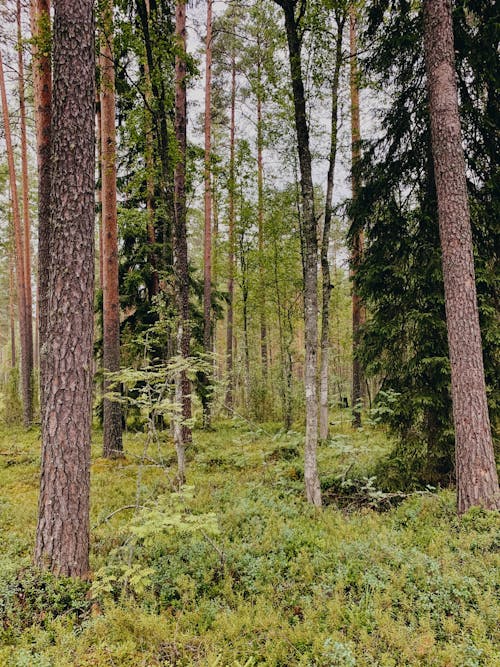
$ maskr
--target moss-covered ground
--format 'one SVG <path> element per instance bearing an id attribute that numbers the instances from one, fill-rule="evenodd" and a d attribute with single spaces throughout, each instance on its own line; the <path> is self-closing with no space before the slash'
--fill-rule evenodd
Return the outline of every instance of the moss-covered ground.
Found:
<path id="1" fill-rule="evenodd" d="M 403 498 L 378 493 L 377 480 L 362 479 L 389 446 L 384 432 L 374 427 L 353 433 L 346 419 L 338 419 L 330 441 L 320 446 L 320 466 L 328 505 L 318 512 L 305 503 L 302 488 L 301 434 L 281 434 L 276 426 L 253 427 L 236 421 L 218 423 L 212 432 L 195 431 L 188 472 L 188 488 L 179 495 L 171 493 L 175 471 L 173 449 L 166 436 L 144 454 L 145 434 L 126 434 L 126 458 L 110 462 L 99 458 L 100 434 L 96 431 L 92 471 L 92 582 L 74 582 L 39 573 L 30 566 L 36 523 L 40 432 L 4 427 L 0 428 L 0 665 L 10 667 L 44 667 L 89 666 L 152 667 L 157 665 L 371 667 L 494 667 L 500 664 L 500 524 L 498 515 L 476 510 L 457 520 L 452 491 L 432 491 Z"/>

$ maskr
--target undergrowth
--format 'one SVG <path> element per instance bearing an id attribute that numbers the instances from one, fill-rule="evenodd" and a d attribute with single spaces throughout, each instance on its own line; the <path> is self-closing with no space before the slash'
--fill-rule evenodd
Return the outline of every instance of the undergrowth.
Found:
<path id="1" fill-rule="evenodd" d="M 141 464 L 145 436 L 131 433 L 125 437 L 126 458 L 110 461 L 99 458 L 100 433 L 96 433 L 92 481 L 92 582 L 76 582 L 37 572 L 30 564 L 35 529 L 40 441 L 38 432 L 4 427 L 0 432 L 0 666 L 10 667 L 137 667 L 205 665 L 209 667 L 293 666 L 324 667 L 493 667 L 500 664 L 498 646 L 500 533 L 498 515 L 476 509 L 458 521 L 451 490 L 389 491 L 373 474 L 374 466 L 392 447 L 381 427 L 373 426 L 354 433 L 346 420 L 339 419 L 328 442 L 321 444 L 319 459 L 326 506 L 320 513 L 307 505 L 303 497 L 302 433 L 279 431 L 272 423 L 253 428 L 237 420 L 217 424 L 213 432 L 196 431 L 188 473 L 189 487 L 173 493 L 172 445 L 166 436 Z"/>

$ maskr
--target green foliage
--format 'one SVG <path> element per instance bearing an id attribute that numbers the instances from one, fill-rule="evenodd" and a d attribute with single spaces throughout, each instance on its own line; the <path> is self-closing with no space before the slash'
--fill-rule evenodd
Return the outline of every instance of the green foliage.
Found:
<path id="1" fill-rule="evenodd" d="M 332 415 L 332 439 L 319 448 L 321 480 L 350 479 L 344 490 L 353 503 L 364 485 L 365 500 L 349 511 L 339 502 L 326 506 L 319 514 L 305 502 L 301 479 L 303 432 L 285 432 L 274 423 L 255 427 L 240 419 L 217 424 L 215 432 L 194 431 L 195 449 L 189 471 L 191 487 L 172 495 L 165 467 L 140 464 L 145 434 L 125 436 L 125 457 L 118 462 L 94 458 L 92 474 L 92 593 L 87 593 L 90 583 L 61 580 L 32 570 L 29 564 L 36 521 L 37 483 L 37 433 L 10 428 L 1 433 L 0 451 L 16 447 L 8 456 L 20 460 L 15 466 L 0 458 L 0 529 L 3 555 L 0 564 L 1 635 L 0 664 L 9 667 L 28 664 L 56 667 L 100 667 L 150 665 L 220 666 L 263 665 L 270 667 L 390 666 L 395 667 L 490 667 L 498 662 L 498 617 L 499 519 L 496 513 L 473 509 L 460 520 L 456 517 L 453 494 L 449 491 L 402 496 L 395 502 L 370 502 L 380 496 L 379 482 L 370 478 L 372 464 L 393 446 L 381 428 L 367 425 L 362 432 L 353 431 L 340 410 Z M 142 494 L 138 511 L 134 511 L 138 483 Z M 23 503 L 12 501 L 22 493 Z M 132 511 L 118 511 L 132 504 Z"/>
<path id="2" fill-rule="evenodd" d="M 20 384 L 19 369 L 17 366 L 9 369 L 3 389 L 2 412 L 2 421 L 7 424 L 17 424 L 21 423 L 23 414 L 21 397 L 20 392 Z"/>

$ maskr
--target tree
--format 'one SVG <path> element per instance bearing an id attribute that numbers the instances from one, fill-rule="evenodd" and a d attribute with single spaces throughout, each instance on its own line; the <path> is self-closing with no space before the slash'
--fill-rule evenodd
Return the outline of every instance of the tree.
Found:
<path id="1" fill-rule="evenodd" d="M 229 202 L 228 244 L 229 248 L 228 259 L 228 298 L 226 344 L 226 359 L 227 389 L 225 403 L 228 410 L 232 412 L 234 401 L 234 385 L 233 332 L 234 308 L 234 284 L 235 262 L 235 138 L 236 80 L 236 65 L 234 47 L 232 42 L 231 53 L 231 101 L 230 124 L 230 154 L 228 190 Z"/>
<path id="2" fill-rule="evenodd" d="M 53 90 L 51 212 L 50 256 L 45 370 L 42 411 L 42 454 L 39 509 L 36 541 L 35 560 L 38 565 L 63 575 L 78 577 L 85 576 L 89 569 L 89 496 L 93 350 L 94 224 L 94 142 L 95 66 L 93 2 L 89 0 L 56 0 L 54 4 L 53 48 L 54 86 Z"/>
<path id="3" fill-rule="evenodd" d="M 361 427 L 361 417 L 360 406 L 362 398 L 362 371 L 358 353 L 360 329 L 362 322 L 362 307 L 358 292 L 356 273 L 363 251 L 363 231 L 358 231 L 353 235 L 350 259 L 353 283 L 352 292 L 353 357 L 352 374 L 352 394 L 353 426 L 357 428 Z M 360 144 L 361 139 L 360 132 L 359 97 L 359 78 L 357 60 L 357 22 L 355 5 L 351 4 L 349 12 L 350 16 L 350 82 L 351 104 L 351 146 L 352 164 L 351 168 L 352 194 L 353 201 L 358 197 L 360 184 L 359 176 Z"/>
<path id="4" fill-rule="evenodd" d="M 190 356 L 190 335 L 189 274 L 187 247 L 186 214 L 186 161 L 187 139 L 186 70 L 186 6 L 184 0 L 177 0 L 176 9 L 176 33 L 178 50 L 175 60 L 175 133 L 178 154 L 175 165 L 174 198 L 175 210 L 174 239 L 174 268 L 176 284 L 177 306 L 177 335 L 178 353 L 185 358 Z M 185 369 L 179 373 L 176 383 L 176 400 L 181 406 L 182 422 L 174 423 L 174 436 L 178 462 L 178 482 L 183 483 L 185 479 L 185 447 L 191 438 L 190 428 L 185 421 L 191 418 L 191 407 L 190 382 Z"/>
<path id="5" fill-rule="evenodd" d="M 31 0 L 30 11 L 32 39 L 33 79 L 36 132 L 38 175 L 38 274 L 37 297 L 39 361 L 40 365 L 40 403 L 44 404 L 43 391 L 45 372 L 45 344 L 47 340 L 48 292 L 48 281 L 50 230 L 51 172 L 51 128 L 52 80 L 50 42 L 50 0 Z"/>
<path id="6" fill-rule="evenodd" d="M 318 327 L 318 299 L 317 288 L 318 246 L 311 164 L 311 158 L 304 86 L 302 74 L 300 25 L 306 3 L 299 3 L 295 0 L 275 0 L 284 10 L 294 104 L 294 112 L 298 153 L 301 177 L 301 189 L 304 285 L 305 362 L 305 394 L 306 416 L 305 465 L 304 472 L 307 500 L 317 506 L 321 506 L 321 495 L 317 464 L 318 411 L 317 369 Z M 296 17 L 296 6 L 299 5 L 299 11 Z"/>
<path id="7" fill-rule="evenodd" d="M 9 175 L 11 201 L 15 246 L 18 312 L 21 349 L 21 366 L 23 409 L 23 421 L 25 426 L 29 426 L 32 421 L 32 336 L 30 340 L 30 327 L 28 321 L 30 315 L 27 308 L 27 295 L 24 253 L 24 239 L 21 226 L 16 175 L 10 125 L 10 121 L 7 100 L 2 57 L 0 53 L 0 90 L 4 124 L 5 138 Z"/>
<path id="8" fill-rule="evenodd" d="M 116 373 L 120 368 L 120 314 L 118 268 L 118 240 L 116 162 L 115 96 L 115 75 L 113 45 L 113 0 L 109 0 L 102 5 L 101 14 L 102 31 L 101 36 L 100 69 L 101 165 L 102 187 L 102 260 L 103 320 L 103 368 L 105 373 L 109 372 Z M 122 434 L 122 419 L 120 403 L 105 396 L 103 400 L 103 457 L 115 457 L 123 451 Z M 109 383 L 105 377 L 104 384 L 105 394 L 109 387 Z"/>
<path id="9" fill-rule="evenodd" d="M 205 53 L 206 57 L 205 92 L 205 113 L 204 126 L 205 144 L 204 167 L 204 289 L 204 352 L 209 353 L 212 349 L 212 314 L 211 310 L 212 270 L 212 201 L 211 178 L 211 104 L 212 58 L 212 0 L 207 0 L 206 37 Z M 210 407 L 208 401 L 204 404 L 204 421 L 207 427 L 210 423 Z"/>
<path id="10" fill-rule="evenodd" d="M 332 203 L 337 146 L 338 130 L 338 99 L 340 74 L 342 63 L 342 46 L 345 18 L 345 13 L 340 6 L 335 12 L 337 33 L 335 43 L 335 58 L 331 89 L 331 112 L 330 145 L 323 229 L 320 253 L 322 276 L 322 299 L 320 353 L 320 406 L 319 437 L 324 440 L 328 438 L 329 422 L 329 362 L 330 340 L 329 332 L 330 326 L 330 301 L 332 286 L 329 258 L 332 212 Z"/>
<path id="11" fill-rule="evenodd" d="M 440 229 L 448 338 L 450 358 L 456 457 L 457 499 L 459 515 L 476 505 L 500 509 L 500 494 L 493 449 L 486 394 L 476 289 L 471 228 L 458 102 L 451 7 L 451 0 L 424 0 L 424 47 L 430 114 L 432 147 Z"/>

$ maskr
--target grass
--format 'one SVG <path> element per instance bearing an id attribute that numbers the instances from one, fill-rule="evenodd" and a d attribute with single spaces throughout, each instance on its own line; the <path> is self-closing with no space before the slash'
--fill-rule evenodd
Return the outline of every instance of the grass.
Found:
<path id="1" fill-rule="evenodd" d="M 252 428 L 240 421 L 218 423 L 214 432 L 195 431 L 188 472 L 188 488 L 181 496 L 171 493 L 170 481 L 175 473 L 172 444 L 166 438 L 160 449 L 148 452 L 152 459 L 164 456 L 166 466 L 140 465 L 145 435 L 129 434 L 125 437 L 126 458 L 110 462 L 99 458 L 100 433 L 95 434 L 92 474 L 92 582 L 74 582 L 39 573 L 30 566 L 36 522 L 40 438 L 38 430 L 0 427 L 0 667 L 56 667 L 193 665 L 248 667 L 252 665 L 328 667 L 493 667 L 500 664 L 499 605 L 500 523 L 496 514 L 475 510 L 459 521 L 454 514 L 454 496 L 450 490 L 392 499 L 380 493 L 374 480 L 361 481 L 389 446 L 384 431 L 372 427 L 353 433 L 347 421 L 337 420 L 330 441 L 320 446 L 319 459 L 323 485 L 331 503 L 319 513 L 304 502 L 302 487 L 301 433 L 282 434 L 273 424 Z M 138 492 L 143 510 L 134 512 Z"/>

